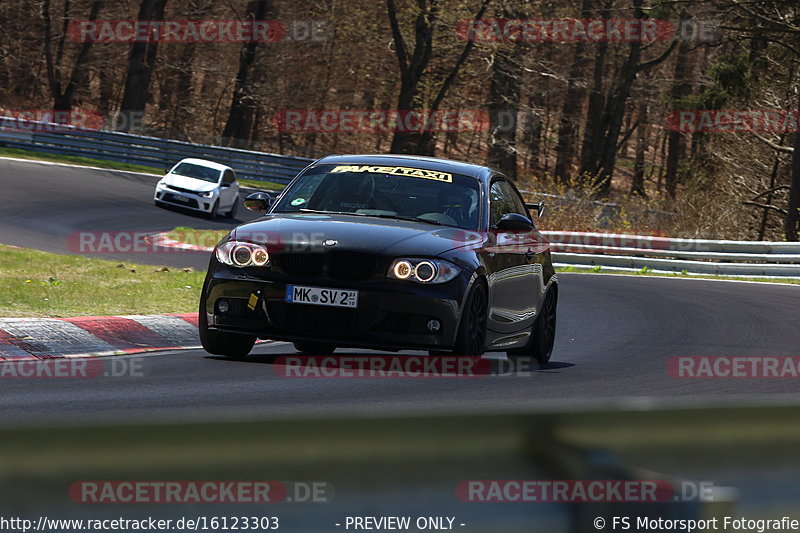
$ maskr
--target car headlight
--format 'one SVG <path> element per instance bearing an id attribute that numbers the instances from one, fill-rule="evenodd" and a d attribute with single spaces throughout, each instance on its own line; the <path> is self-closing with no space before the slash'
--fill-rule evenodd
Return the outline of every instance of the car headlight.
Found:
<path id="1" fill-rule="evenodd" d="M 229 266 L 242 267 L 255 266 L 259 267 L 267 265 L 269 261 L 269 255 L 267 249 L 260 245 L 236 241 L 228 241 L 217 248 L 215 253 L 218 261 Z"/>
<path id="2" fill-rule="evenodd" d="M 210 191 L 196 193 L 200 196 L 204 198 L 210 198 L 214 196 L 214 190 L 210 190 Z"/>
<path id="3" fill-rule="evenodd" d="M 387 273 L 387 278 L 401 280 L 413 281 L 419 283 L 443 283 L 452 280 L 460 273 L 460 269 L 456 266 L 446 261 L 436 259 L 414 258 L 398 258 L 392 262 Z"/>

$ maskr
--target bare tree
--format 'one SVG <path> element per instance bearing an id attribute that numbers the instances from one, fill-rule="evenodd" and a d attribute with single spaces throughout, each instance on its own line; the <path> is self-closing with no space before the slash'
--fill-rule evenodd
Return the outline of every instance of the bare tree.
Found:
<path id="1" fill-rule="evenodd" d="M 138 40 L 132 43 L 128 58 L 128 67 L 120 109 L 120 116 L 116 130 L 126 132 L 138 129 L 138 120 L 135 118 L 143 116 L 147 100 L 150 95 L 150 85 L 152 76 L 156 66 L 158 47 L 158 38 L 144 40 Z M 138 21 L 151 21 L 163 19 L 164 12 L 167 0 L 141 0 L 138 15 Z"/>
<path id="2" fill-rule="evenodd" d="M 260 70 L 256 66 L 256 54 L 260 45 L 259 41 L 252 40 L 244 44 L 240 52 L 238 73 L 236 77 L 233 95 L 226 124 L 222 134 L 223 145 L 243 148 L 249 146 L 256 131 L 257 113 L 258 109 L 255 92 Z M 264 20 L 271 5 L 270 0 L 253 0 L 248 4 L 246 16 L 248 20 Z"/>
<path id="3" fill-rule="evenodd" d="M 578 135 L 583 102 L 586 96 L 586 87 L 582 78 L 589 62 L 584 41 L 579 41 L 575 46 L 574 58 L 568 76 L 567 86 L 561 110 L 556 151 L 556 161 L 554 171 L 554 178 L 558 181 L 565 181 L 571 172 L 571 167 L 575 157 L 576 140 Z M 581 15 L 582 19 L 590 19 L 593 0 L 582 0 Z M 602 73 L 602 69 L 598 72 Z"/>
<path id="4" fill-rule="evenodd" d="M 523 72 L 522 63 L 522 47 L 516 43 L 508 47 L 502 47 L 494 54 L 489 92 L 489 125 L 490 139 L 487 160 L 487 164 L 497 168 L 505 173 L 512 180 L 516 179 L 517 173 L 517 127 L 519 111 L 520 87 Z"/>
<path id="5" fill-rule="evenodd" d="M 82 43 L 70 68 L 65 65 L 65 48 L 70 18 L 71 4 L 70 0 L 65 0 L 63 7 L 62 26 L 53 51 L 53 24 L 50 0 L 44 0 L 42 4 L 42 14 L 44 29 L 44 37 L 43 42 L 48 84 L 53 100 L 53 108 L 58 111 L 71 111 L 73 106 L 76 91 L 84 81 L 93 41 L 89 39 Z M 96 20 L 103 0 L 94 0 L 91 5 L 88 20 Z"/>
<path id="6" fill-rule="evenodd" d="M 691 73 L 692 67 L 689 56 L 690 43 L 686 40 L 679 45 L 674 69 L 673 82 L 670 94 L 674 110 L 680 108 L 683 104 L 683 99 L 691 94 Z M 670 199 L 675 199 L 679 177 L 679 166 L 685 151 L 683 133 L 676 128 L 667 133 L 668 150 L 667 154 L 665 178 L 666 192 Z"/>
<path id="7" fill-rule="evenodd" d="M 414 27 L 414 49 L 410 54 L 401 29 L 396 6 L 394 0 L 387 0 L 387 9 L 399 68 L 401 85 L 397 100 L 397 108 L 399 112 L 414 111 L 421 108 L 419 97 L 420 86 L 424 78 L 433 55 L 433 33 L 440 14 L 439 0 L 417 0 L 417 14 Z M 391 153 L 411 153 L 427 155 L 433 155 L 434 151 L 433 143 L 434 133 L 430 127 L 421 132 L 410 132 L 400 127 L 394 134 L 391 146 Z M 427 106 L 427 110 L 433 114 L 437 111 L 474 46 L 474 41 L 470 37 L 439 88 L 433 101 Z M 491 0 L 484 0 L 473 20 L 481 20 Z"/>

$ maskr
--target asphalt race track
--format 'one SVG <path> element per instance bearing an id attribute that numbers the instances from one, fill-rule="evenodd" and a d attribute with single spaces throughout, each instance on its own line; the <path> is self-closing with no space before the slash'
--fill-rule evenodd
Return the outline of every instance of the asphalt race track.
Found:
<path id="1" fill-rule="evenodd" d="M 647 407 L 658 405 L 749 403 L 798 404 L 800 395 L 794 379 L 692 379 L 671 377 L 666 370 L 670 356 L 799 356 L 800 339 L 800 286 L 626 276 L 561 274 L 558 334 L 552 362 L 543 368 L 530 371 L 484 375 L 470 378 L 318 379 L 284 378 L 269 354 L 295 354 L 291 345 L 280 343 L 258 346 L 246 361 L 231 361 L 213 357 L 200 350 L 141 356 L 142 376 L 62 380 L 5 380 L 0 389 L 0 421 L 9 425 L 84 421 L 225 419 L 353 414 L 445 412 L 497 412 L 620 404 Z M 0 242 L 68 253 L 67 236 L 74 231 L 158 231 L 181 225 L 222 228 L 238 223 L 227 219 L 211 222 L 189 214 L 155 208 L 151 200 L 155 178 L 118 172 L 68 168 L 0 160 L 0 178 L 4 186 L 5 208 L 0 216 Z M 204 268 L 206 254 L 111 254 L 121 260 Z M 337 354 L 371 352 L 338 350 Z"/>
<path id="2" fill-rule="evenodd" d="M 240 207 L 235 219 L 220 217 L 213 221 L 204 218 L 202 214 L 186 211 L 158 208 L 153 205 L 153 194 L 158 177 L 151 175 L 24 162 L 0 159 L 0 179 L 3 185 L 3 210 L 0 214 L 0 242 L 59 253 L 76 253 L 79 232 L 153 232 L 170 230 L 180 225 L 208 229 L 229 229 L 247 220 L 256 219 L 257 215 Z M 162 253 L 149 252 L 121 252 L 83 255 L 123 261 L 205 269 L 208 263 L 208 255 L 204 253 L 166 251 Z"/>

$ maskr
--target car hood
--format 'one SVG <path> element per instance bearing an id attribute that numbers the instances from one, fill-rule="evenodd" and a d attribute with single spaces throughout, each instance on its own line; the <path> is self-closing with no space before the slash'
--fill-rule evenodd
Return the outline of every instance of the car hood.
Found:
<path id="1" fill-rule="evenodd" d="M 420 222 L 374 217 L 331 214 L 296 214 L 283 213 L 268 215 L 262 219 L 239 226 L 231 232 L 230 239 L 265 244 L 270 252 L 309 252 L 325 250 L 346 251 L 388 256 L 436 256 L 457 248 L 476 245 L 484 240 L 478 232 Z"/>
<path id="2" fill-rule="evenodd" d="M 199 192 L 206 192 L 217 188 L 218 184 L 214 182 L 210 182 L 199 179 L 189 177 L 175 174 L 167 174 L 163 180 L 166 185 L 170 185 L 181 188 Z"/>

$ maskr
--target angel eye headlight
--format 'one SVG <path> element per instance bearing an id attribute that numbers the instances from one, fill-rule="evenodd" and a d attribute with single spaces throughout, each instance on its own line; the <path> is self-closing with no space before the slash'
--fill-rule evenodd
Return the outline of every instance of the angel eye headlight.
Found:
<path id="1" fill-rule="evenodd" d="M 447 282 L 457 277 L 461 270 L 458 267 L 447 261 L 437 259 L 405 258 L 399 258 L 392 263 L 387 274 L 387 278 L 401 280 L 406 280 L 424 284 L 435 284 Z"/>
<path id="2" fill-rule="evenodd" d="M 432 281 L 436 277 L 437 271 L 435 265 L 430 261 L 423 261 L 418 263 L 414 271 L 414 275 L 417 281 L 425 283 Z"/>
<path id="3" fill-rule="evenodd" d="M 268 261 L 269 256 L 266 250 L 262 248 L 258 248 L 251 251 L 251 260 L 255 266 L 264 266 Z"/>
<path id="4" fill-rule="evenodd" d="M 231 266 L 240 267 L 255 266 L 259 267 L 267 265 L 269 261 L 269 255 L 267 249 L 260 245 L 235 241 L 229 241 L 218 247 L 215 253 L 217 260 L 224 264 Z"/>
<path id="5" fill-rule="evenodd" d="M 246 266 L 250 262 L 252 258 L 250 248 L 244 245 L 237 245 L 233 250 L 231 254 L 231 258 L 234 264 L 238 266 Z"/>
<path id="6" fill-rule="evenodd" d="M 410 262 L 403 260 L 399 260 L 401 261 L 396 261 L 394 267 L 392 268 L 392 272 L 396 278 L 401 279 L 407 279 L 411 276 L 414 271 L 414 268 Z"/>

